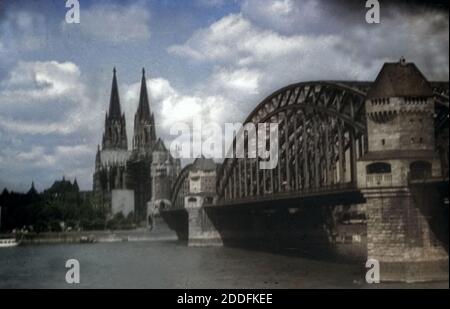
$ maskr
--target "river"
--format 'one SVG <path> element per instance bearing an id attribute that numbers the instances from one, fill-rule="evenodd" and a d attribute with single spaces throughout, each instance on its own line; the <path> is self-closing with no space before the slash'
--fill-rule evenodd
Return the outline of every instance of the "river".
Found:
<path id="1" fill-rule="evenodd" d="M 130 242 L 79 244 L 32 245 L 0 249 L 0 288 L 257 288 L 371 288 L 375 286 L 365 284 L 360 265 L 314 260 L 293 256 L 267 253 L 231 248 L 193 248 L 174 241 L 154 242 Z M 80 264 L 80 283 L 76 285 L 68 285 L 65 280 L 66 269 L 65 264 L 68 259 L 77 259 Z M 375 287 L 390 288 L 449 288 L 448 282 L 440 282 L 425 284 L 382 284 Z"/>

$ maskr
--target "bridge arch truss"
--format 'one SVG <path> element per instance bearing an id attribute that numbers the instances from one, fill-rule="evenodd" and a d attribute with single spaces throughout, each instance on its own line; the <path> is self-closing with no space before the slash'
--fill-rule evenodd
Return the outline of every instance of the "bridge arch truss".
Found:
<path id="1" fill-rule="evenodd" d="M 260 160 L 249 155 L 247 146 L 244 151 L 244 158 L 225 159 L 218 176 L 217 187 L 219 198 L 223 201 L 245 200 L 267 196 L 274 198 L 292 193 L 304 193 L 356 186 L 356 160 L 367 152 L 367 138 L 364 100 L 370 83 L 362 82 L 310 82 L 291 85 L 276 92 L 261 102 L 244 123 L 252 123 L 256 126 L 260 123 L 278 123 L 279 142 L 278 161 L 276 168 L 268 170 L 258 168 Z"/>
<path id="2" fill-rule="evenodd" d="M 278 123 L 279 135 L 278 165 L 273 170 L 265 170 L 258 168 L 261 159 L 251 157 L 246 146 L 244 150 L 244 158 L 225 159 L 218 173 L 216 186 L 218 202 L 228 204 L 251 201 L 270 200 L 295 195 L 322 194 L 328 191 L 356 190 L 356 161 L 368 151 L 367 129 L 365 110 L 365 97 L 373 82 L 331 81 L 319 81 L 294 84 L 277 91 L 262 101 L 245 120 L 244 124 L 253 123 L 257 128 L 259 123 Z M 432 82 L 436 101 L 436 136 L 443 140 L 440 152 L 447 158 L 444 171 L 448 176 L 448 132 L 449 114 L 448 83 Z M 192 165 L 188 165 L 181 172 L 172 188 L 172 209 L 184 209 L 184 197 L 188 189 L 188 175 Z"/>

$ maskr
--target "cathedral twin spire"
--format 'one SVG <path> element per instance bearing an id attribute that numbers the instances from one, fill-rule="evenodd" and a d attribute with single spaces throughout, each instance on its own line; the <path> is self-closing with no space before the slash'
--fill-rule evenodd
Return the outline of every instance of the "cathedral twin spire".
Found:
<path id="1" fill-rule="evenodd" d="M 127 150 L 127 143 L 126 126 L 125 115 L 121 113 L 120 100 L 116 74 L 116 70 L 114 67 L 113 74 L 113 78 L 112 83 L 110 100 L 109 113 L 106 113 L 105 120 L 105 131 L 103 136 L 102 147 L 104 149 L 122 149 Z"/>
<path id="2" fill-rule="evenodd" d="M 156 135 L 154 121 L 154 116 L 150 110 L 145 73 L 145 69 L 142 70 L 142 75 L 140 93 L 139 103 L 137 111 L 135 115 L 134 128 L 133 148 L 134 150 L 146 152 L 151 149 L 156 140 Z"/>
<path id="3" fill-rule="evenodd" d="M 111 92 L 110 101 L 109 111 L 109 115 L 111 119 L 120 119 L 122 115 L 121 112 L 120 100 L 119 95 L 118 87 L 116 73 L 116 69 L 114 66 L 113 72 L 113 76 Z"/>
<path id="4" fill-rule="evenodd" d="M 150 120 L 151 115 L 150 114 L 150 110 L 148 96 L 147 90 L 145 73 L 145 69 L 143 67 L 142 71 L 142 75 L 140 92 L 140 96 L 139 103 L 136 115 L 139 119 L 140 120 Z"/>
<path id="5" fill-rule="evenodd" d="M 125 116 L 121 111 L 119 93 L 116 73 L 116 69 L 114 68 L 109 108 L 109 112 L 106 113 L 105 122 L 105 130 L 102 143 L 102 149 L 121 149 L 126 150 L 128 149 L 128 145 Z M 156 139 L 154 123 L 154 116 L 151 114 L 150 109 L 145 76 L 145 71 L 143 68 L 142 75 L 140 95 L 138 108 L 135 116 L 133 146 L 133 150 L 150 150 Z"/>

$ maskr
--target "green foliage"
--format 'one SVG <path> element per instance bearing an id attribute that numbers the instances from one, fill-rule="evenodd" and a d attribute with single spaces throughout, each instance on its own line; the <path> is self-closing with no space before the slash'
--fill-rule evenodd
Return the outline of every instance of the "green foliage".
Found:
<path id="1" fill-rule="evenodd" d="M 134 213 L 132 212 L 126 217 L 124 216 L 122 212 L 116 214 L 113 218 L 107 221 L 107 228 L 111 230 L 127 230 L 131 229 L 136 228 L 136 224 L 134 222 Z"/>
<path id="2" fill-rule="evenodd" d="M 45 192 L 31 197 L 24 194 L 18 194 L 8 196 L 8 200 L 2 202 L 8 205 L 7 221 L 5 220 L 6 230 L 20 229 L 24 228 L 38 233 L 51 231 L 56 232 L 62 231 L 62 227 L 71 230 L 97 230 L 104 229 L 106 220 L 105 213 L 94 203 L 93 199 L 88 198 L 81 200 L 78 192 L 70 192 L 67 194 L 57 194 Z"/>

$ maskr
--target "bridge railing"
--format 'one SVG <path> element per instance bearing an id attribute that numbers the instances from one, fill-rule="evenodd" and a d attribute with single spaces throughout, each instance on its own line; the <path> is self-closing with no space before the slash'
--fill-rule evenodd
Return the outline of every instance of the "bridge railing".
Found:
<path id="1" fill-rule="evenodd" d="M 368 174 L 366 177 L 366 186 L 369 187 L 379 186 L 382 187 L 391 187 L 393 182 L 392 179 L 392 174 L 390 173 L 379 173 L 375 174 Z"/>

